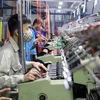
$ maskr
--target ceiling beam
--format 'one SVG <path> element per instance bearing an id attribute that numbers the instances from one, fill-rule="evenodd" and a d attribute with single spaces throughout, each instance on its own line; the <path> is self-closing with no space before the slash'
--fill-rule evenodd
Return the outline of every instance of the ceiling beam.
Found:
<path id="1" fill-rule="evenodd" d="M 63 8 L 59 10 L 63 11 L 73 11 L 73 9 L 67 8 Z M 49 8 L 49 10 L 58 10 L 58 8 Z"/>
<path id="2" fill-rule="evenodd" d="M 19 1 L 17 0 L 3 0 L 6 1 Z"/>
<path id="3" fill-rule="evenodd" d="M 83 0 L 40 0 L 42 1 L 46 1 L 57 2 L 61 1 L 64 2 L 83 2 Z M 37 1 L 35 0 L 30 0 L 33 1 Z"/>
<path id="4" fill-rule="evenodd" d="M 83 2 L 83 0 L 40 0 L 42 1 L 46 1 L 57 2 L 61 1 L 64 2 Z M 19 1 L 17 0 L 3 0 L 6 1 Z M 32 1 L 38 1 L 36 0 L 31 0 Z M 29 1 L 29 0 L 25 0 L 25 1 Z"/>
<path id="5" fill-rule="evenodd" d="M 70 15 L 70 13 L 50 13 L 50 15 Z M 32 14 L 38 14 L 36 12 L 32 12 Z"/>
<path id="6" fill-rule="evenodd" d="M 68 8 L 63 8 L 59 10 L 64 11 L 69 11 L 73 12 L 75 10 Z M 58 10 L 58 8 L 49 8 L 49 10 Z M 41 10 L 45 10 L 47 8 L 41 8 Z M 37 9 L 33 7 L 32 10 Z"/>

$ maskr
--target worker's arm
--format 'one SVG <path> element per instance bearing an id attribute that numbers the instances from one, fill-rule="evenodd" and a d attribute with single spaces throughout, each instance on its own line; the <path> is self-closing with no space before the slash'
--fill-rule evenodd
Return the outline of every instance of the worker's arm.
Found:
<path id="1" fill-rule="evenodd" d="M 41 35 L 44 40 L 47 41 L 49 40 L 45 37 L 46 36 Z"/>
<path id="2" fill-rule="evenodd" d="M 37 31 L 36 36 L 37 38 L 41 38 L 43 40 L 48 41 L 48 39 L 40 33 Z"/>
<path id="3" fill-rule="evenodd" d="M 30 61 L 29 63 L 27 60 L 26 65 L 29 67 L 34 67 L 40 71 L 40 68 L 45 69 L 43 70 L 48 71 L 48 69 L 42 64 L 38 62 Z"/>
<path id="4" fill-rule="evenodd" d="M 6 54 L 2 54 L 1 56 L 0 54 L 1 59 L 0 57 L 0 89 L 3 88 L 10 87 L 8 88 L 13 88 L 17 86 L 18 84 L 18 83 L 30 81 L 33 80 L 31 81 L 36 80 L 34 79 L 38 76 L 39 78 L 40 75 L 38 71 L 36 70 L 29 71 L 28 73 L 24 75 L 19 72 L 23 70 L 20 70 L 21 66 L 20 68 L 20 65 L 15 66 L 17 65 L 13 66 L 12 65 L 13 69 L 12 67 L 13 71 L 13 72 L 10 70 L 11 68 L 11 66 L 12 60 L 10 60 L 11 58 Z M 17 75 L 12 75 L 15 74 Z"/>
<path id="5" fill-rule="evenodd" d="M 34 42 L 37 43 L 38 42 L 38 38 L 36 38 Z"/>
<path id="6" fill-rule="evenodd" d="M 13 100 L 11 98 L 5 97 L 0 97 L 0 100 Z"/>
<path id="7" fill-rule="evenodd" d="M 4 75 L 2 76 L 0 76 L 0 88 L 4 88 L 7 87 L 13 88 L 17 86 L 19 82 L 20 83 L 24 81 L 24 75 L 13 75 L 11 76 L 2 74 Z"/>
<path id="8" fill-rule="evenodd" d="M 14 73 L 11 72 L 11 67 L 12 63 L 11 58 L 9 55 L 10 54 L 5 53 L 1 53 L 3 54 L 0 54 L 0 88 L 10 87 L 11 88 L 16 87 L 18 84 L 19 83 L 24 81 L 24 75 L 9 75 Z M 14 68 L 14 67 L 13 65 L 13 70 L 16 74 L 18 70 L 19 69 Z"/>

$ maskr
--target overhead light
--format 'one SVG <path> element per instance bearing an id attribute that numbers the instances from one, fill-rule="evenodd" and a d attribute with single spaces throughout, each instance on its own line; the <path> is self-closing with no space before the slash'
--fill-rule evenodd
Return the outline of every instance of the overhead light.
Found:
<path id="1" fill-rule="evenodd" d="M 59 6 L 57 7 L 60 9 L 63 7 Z"/>
<path id="2" fill-rule="evenodd" d="M 61 10 L 58 10 L 59 14 Z"/>
<path id="3" fill-rule="evenodd" d="M 59 4 L 60 5 L 62 5 L 64 3 L 60 1 Z"/>
<path id="4" fill-rule="evenodd" d="M 94 4 L 94 8 L 97 4 L 98 2 L 98 0 L 95 0 Z"/>

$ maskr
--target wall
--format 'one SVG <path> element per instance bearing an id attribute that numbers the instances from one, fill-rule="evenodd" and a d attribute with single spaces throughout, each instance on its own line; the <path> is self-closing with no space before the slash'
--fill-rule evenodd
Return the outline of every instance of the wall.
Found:
<path id="1" fill-rule="evenodd" d="M 50 24 L 51 28 L 50 26 L 51 30 L 51 33 L 54 34 L 55 26 L 55 16 L 54 15 L 50 15 L 51 25 Z"/>
<path id="2" fill-rule="evenodd" d="M 98 0 L 98 2 L 96 6 L 94 8 L 94 13 L 100 12 L 100 0 Z"/>
<path id="3" fill-rule="evenodd" d="M 98 2 L 96 6 L 95 6 L 93 11 L 94 1 L 96 0 L 92 0 L 88 2 L 87 5 L 87 14 L 92 14 L 92 9 L 94 14 L 95 13 L 100 12 L 100 0 L 98 0 Z"/>
<path id="4" fill-rule="evenodd" d="M 87 14 L 92 14 L 93 5 L 95 4 L 93 4 L 94 0 L 92 0 L 88 2 L 87 5 Z"/>
<path id="5" fill-rule="evenodd" d="M 6 19 L 13 14 L 14 14 L 15 11 L 10 9 L 3 9 L 3 18 Z M 5 4 L 12 6 L 13 5 L 14 6 L 16 2 L 14 1 L 4 1 Z"/>
<path id="6" fill-rule="evenodd" d="M 31 22 L 33 25 L 33 21 L 37 18 L 37 15 L 36 14 L 32 14 L 31 17 Z"/>
<path id="7" fill-rule="evenodd" d="M 2 36 L 4 40 L 6 38 L 8 30 L 7 23 L 7 19 L 13 14 L 14 14 L 15 11 L 10 9 L 3 9 L 3 17 L 2 15 L 3 19 L 3 36 Z M 5 4 L 10 5 L 10 6 L 15 5 L 15 1 L 4 1 Z"/>

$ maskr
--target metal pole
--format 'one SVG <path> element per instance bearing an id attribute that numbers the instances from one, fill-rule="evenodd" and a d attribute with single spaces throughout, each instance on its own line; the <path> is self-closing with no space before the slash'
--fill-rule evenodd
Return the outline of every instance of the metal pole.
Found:
<path id="1" fill-rule="evenodd" d="M 18 15 L 18 1 L 16 1 L 16 12 Z"/>
<path id="2" fill-rule="evenodd" d="M 23 0 L 23 14 L 25 14 L 25 0 Z"/>
<path id="3" fill-rule="evenodd" d="M 56 28 L 56 21 L 55 20 L 56 20 L 55 16 L 56 18 L 55 14 L 55 10 L 54 9 L 54 31 Z"/>
<path id="4" fill-rule="evenodd" d="M 29 0 L 27 0 L 28 10 L 28 17 L 29 19 L 30 15 L 29 12 L 30 14 L 29 5 Z"/>
<path id="5" fill-rule="evenodd" d="M 87 14 L 87 2 L 89 1 L 85 0 L 84 0 L 85 8 L 84 7 L 85 11 L 85 14 Z"/>
<path id="6" fill-rule="evenodd" d="M 82 18 L 81 17 L 81 6 L 78 7 L 79 14 L 78 15 L 78 19 Z"/>
<path id="7" fill-rule="evenodd" d="M 26 0 L 25 4 L 26 12 L 26 16 L 28 16 L 28 5 L 27 0 Z"/>
<path id="8" fill-rule="evenodd" d="M 3 8 L 3 2 L 5 1 L 1 0 L 1 8 Z"/>
<path id="9" fill-rule="evenodd" d="M 24 73 L 26 72 L 25 61 L 25 54 L 24 56 L 25 52 L 24 54 L 24 48 L 23 35 L 23 28 L 22 15 L 22 0 L 18 0 L 18 15 L 19 29 L 19 47 L 20 49 L 19 54 L 20 58 L 20 62 L 22 66 L 22 69 Z"/>
<path id="10" fill-rule="evenodd" d="M 31 6 L 30 2 L 31 4 L 31 0 L 29 1 L 30 3 L 29 3 L 30 15 L 30 21 L 31 19 Z"/>
<path id="11" fill-rule="evenodd" d="M 88 66 L 85 66 L 85 67 L 91 75 L 97 84 L 100 84 L 100 80 L 91 70 Z"/>
<path id="12" fill-rule="evenodd" d="M 92 13 L 90 14 L 93 14 L 94 10 L 94 6 L 95 0 L 93 0 L 93 4 Z"/>

